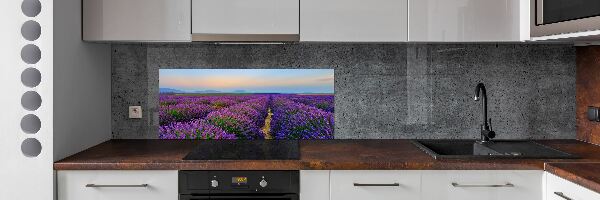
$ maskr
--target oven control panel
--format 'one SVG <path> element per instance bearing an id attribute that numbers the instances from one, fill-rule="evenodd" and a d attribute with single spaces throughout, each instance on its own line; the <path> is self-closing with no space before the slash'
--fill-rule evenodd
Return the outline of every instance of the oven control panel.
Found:
<path id="1" fill-rule="evenodd" d="M 180 193 L 199 193 L 222 194 L 249 193 L 299 193 L 299 171 L 179 171 L 179 189 Z"/>
<path id="2" fill-rule="evenodd" d="M 231 187 L 246 188 L 248 187 L 248 177 L 244 176 L 239 176 L 235 177 L 232 177 L 231 180 Z"/>

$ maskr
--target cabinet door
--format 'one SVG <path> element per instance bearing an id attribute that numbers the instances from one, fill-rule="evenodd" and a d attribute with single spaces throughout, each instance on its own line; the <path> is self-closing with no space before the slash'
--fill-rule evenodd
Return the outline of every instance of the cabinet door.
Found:
<path id="1" fill-rule="evenodd" d="M 272 35 L 283 35 L 290 34 L 298 36 L 299 32 L 299 0 L 192 0 L 192 31 L 195 37 L 199 37 L 203 35 L 236 35 L 240 34 L 249 35 L 263 35 L 267 34 Z"/>
<path id="2" fill-rule="evenodd" d="M 329 189 L 330 177 L 330 170 L 301 170 L 300 173 L 300 200 L 329 200 L 330 193 Z"/>
<path id="3" fill-rule="evenodd" d="M 87 41 L 154 41 L 158 42 L 165 41 L 191 41 L 190 21 L 191 15 L 190 0 L 83 0 L 83 39 Z"/>
<path id="4" fill-rule="evenodd" d="M 600 199 L 600 194 L 578 185 L 574 183 L 568 181 L 550 173 L 546 173 L 546 183 L 545 196 L 546 196 L 545 200 L 564 200 L 568 199 L 579 200 L 596 200 Z"/>
<path id="5" fill-rule="evenodd" d="M 401 171 L 395 170 L 389 171 L 367 170 L 366 171 L 358 170 L 347 171 L 345 170 L 333 170 L 331 173 L 331 180 L 330 184 L 331 192 L 331 200 L 406 200 L 416 200 L 420 199 L 420 171 Z"/>
<path id="6" fill-rule="evenodd" d="M 543 171 L 527 170 L 529 171 L 507 171 L 503 170 L 481 171 L 477 170 L 469 171 L 456 171 L 452 170 L 448 171 L 423 171 L 422 182 L 423 187 L 422 194 L 422 200 L 502 200 L 506 199 L 523 200 L 542 200 L 542 183 Z"/>
<path id="7" fill-rule="evenodd" d="M 407 40 L 408 4 L 407 0 L 301 0 L 300 41 L 321 41 L 344 42 L 401 42 Z"/>
<path id="8" fill-rule="evenodd" d="M 178 176 L 177 171 L 157 170 L 133 171 L 104 171 L 106 170 L 90 171 L 81 170 L 77 171 L 57 171 L 57 190 L 58 200 L 129 200 L 133 199 L 154 200 L 178 200 Z M 141 184 L 147 184 L 145 187 Z"/>
<path id="9" fill-rule="evenodd" d="M 466 42 L 489 41 L 520 41 L 529 39 L 529 1 L 523 0 L 414 0 L 409 2 L 409 41 L 424 42 Z"/>

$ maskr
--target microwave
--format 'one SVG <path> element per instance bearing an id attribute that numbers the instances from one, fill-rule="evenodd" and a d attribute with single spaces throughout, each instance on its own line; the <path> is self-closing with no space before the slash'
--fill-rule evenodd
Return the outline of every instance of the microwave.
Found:
<path id="1" fill-rule="evenodd" d="M 600 30 L 600 0 L 531 0 L 531 22 L 531 37 L 537 37 L 591 31 Z"/>

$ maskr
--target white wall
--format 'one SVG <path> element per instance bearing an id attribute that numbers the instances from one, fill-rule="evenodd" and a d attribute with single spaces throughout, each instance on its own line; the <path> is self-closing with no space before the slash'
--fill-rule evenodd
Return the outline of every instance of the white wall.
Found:
<path id="1" fill-rule="evenodd" d="M 53 9 L 52 1 L 41 0 L 42 8 L 40 14 L 34 17 L 27 17 L 21 11 L 22 0 L 1 0 L 0 5 L 0 83 L 2 92 L 0 99 L 0 200 L 42 200 L 53 199 L 53 171 L 52 167 L 53 159 L 53 125 L 52 121 L 53 101 L 53 53 L 52 49 L 53 41 L 53 23 L 52 19 Z M 21 83 L 21 72 L 28 67 L 35 67 L 42 73 L 41 84 L 33 88 L 28 88 Z M 41 34 L 39 39 L 32 41 L 27 41 L 21 35 L 21 25 L 28 20 L 36 20 L 41 26 Z M 20 52 L 22 47 L 27 44 L 35 44 L 41 49 L 41 60 L 34 64 L 27 64 L 21 60 Z M 27 114 L 35 114 L 40 118 L 41 128 L 36 134 L 26 134 L 20 127 L 21 118 Z M 21 105 L 21 96 L 26 91 L 35 91 L 42 97 L 41 107 L 33 111 L 27 111 Z M 41 144 L 41 153 L 35 157 L 26 157 L 21 151 L 21 144 L 27 138 L 37 139 Z"/>
<path id="2" fill-rule="evenodd" d="M 81 0 L 55 0 L 54 5 L 54 114 L 54 160 L 58 160 L 110 139 L 111 135 L 111 85 L 110 44 L 84 43 L 81 39 Z"/>
<path id="3" fill-rule="evenodd" d="M 54 199 L 54 183 L 53 162 L 110 138 L 110 45 L 86 44 L 81 42 L 81 17 L 79 0 L 59 0 L 55 1 L 41 0 L 41 11 L 38 15 L 29 17 L 23 14 L 21 10 L 22 0 L 0 1 L 0 45 L 0 84 L 2 86 L 0 122 L 0 199 L 14 200 Z M 21 36 L 21 25 L 28 20 L 33 20 L 41 24 L 41 34 L 39 38 L 29 42 Z M 21 96 L 27 91 L 35 91 L 41 96 L 42 102 L 40 108 L 30 111 L 21 106 Z M 21 47 L 30 44 L 38 46 L 41 52 L 41 59 L 38 63 L 28 64 L 21 59 Z M 30 88 L 21 83 L 21 74 L 25 68 L 37 68 L 41 74 L 41 84 Z M 39 117 L 41 124 L 39 132 L 26 134 L 21 128 L 21 118 L 29 113 Z M 41 153 L 33 157 L 26 157 L 21 150 L 21 143 L 27 138 L 37 139 L 41 144 Z"/>

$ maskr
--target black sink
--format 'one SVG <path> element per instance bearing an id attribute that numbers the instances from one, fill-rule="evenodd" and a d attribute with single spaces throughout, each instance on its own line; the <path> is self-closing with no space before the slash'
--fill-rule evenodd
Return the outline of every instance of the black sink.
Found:
<path id="1" fill-rule="evenodd" d="M 412 143 L 436 159 L 475 159 L 480 158 L 484 159 L 495 158 L 538 159 L 573 159 L 578 157 L 568 153 L 554 149 L 532 141 L 518 140 L 496 140 L 489 142 L 481 143 L 474 140 L 413 140 Z"/>

